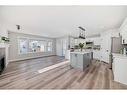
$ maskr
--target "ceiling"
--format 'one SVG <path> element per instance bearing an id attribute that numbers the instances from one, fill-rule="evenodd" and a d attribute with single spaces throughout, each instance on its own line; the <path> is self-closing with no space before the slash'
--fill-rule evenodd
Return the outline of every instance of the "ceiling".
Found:
<path id="1" fill-rule="evenodd" d="M 96 35 L 106 30 L 114 28 L 119 28 L 125 18 L 126 16 L 127 18 L 127 6 L 1 6 L 0 8 L 2 16 L 2 20 L 4 21 L 4 25 L 7 27 L 5 28 L 16 31 L 14 28 L 16 28 L 16 24 L 22 25 L 21 26 L 21 30 L 16 32 L 21 32 L 25 33 L 38 35 L 52 37 L 60 37 L 66 35 L 71 35 L 76 36 L 79 32 L 78 27 L 81 26 L 85 28 L 86 30 L 86 34 L 87 36 Z"/>

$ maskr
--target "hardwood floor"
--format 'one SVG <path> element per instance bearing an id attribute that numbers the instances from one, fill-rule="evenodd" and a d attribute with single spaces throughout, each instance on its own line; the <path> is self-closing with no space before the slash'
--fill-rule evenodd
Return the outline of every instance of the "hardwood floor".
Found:
<path id="1" fill-rule="evenodd" d="M 61 66 L 44 73 L 38 73 L 37 71 L 47 66 L 61 62 L 65 61 L 66 60 L 62 57 L 54 56 L 50 57 L 48 57 L 35 59 L 23 61 L 16 62 L 10 63 L 8 67 L 0 77 L 0 89 L 127 89 L 127 86 L 113 81 L 113 75 L 111 70 L 109 68 L 108 70 L 108 65 L 102 62 L 100 62 L 93 60 L 91 65 L 87 68 L 86 68 L 84 72 L 74 69 L 69 66 L 69 64 Z"/>

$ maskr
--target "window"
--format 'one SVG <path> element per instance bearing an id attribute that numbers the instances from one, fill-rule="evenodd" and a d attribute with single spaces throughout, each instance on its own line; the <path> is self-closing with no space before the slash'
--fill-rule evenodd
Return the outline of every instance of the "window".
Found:
<path id="1" fill-rule="evenodd" d="M 46 52 L 46 46 L 47 42 L 45 41 L 40 41 L 40 51 L 42 52 Z"/>
<path id="2" fill-rule="evenodd" d="M 50 40 L 47 44 L 47 51 L 50 52 L 52 51 L 52 42 Z"/>
<path id="3" fill-rule="evenodd" d="M 52 41 L 37 40 L 33 39 L 21 38 L 18 38 L 18 42 L 19 48 L 18 47 L 19 51 L 19 54 L 35 53 L 38 52 L 52 52 Z"/>
<path id="4" fill-rule="evenodd" d="M 46 41 L 42 41 L 34 40 L 30 40 L 29 43 L 29 52 L 46 52 Z"/>
<path id="5" fill-rule="evenodd" d="M 28 51 L 28 40 L 24 38 L 20 38 L 19 41 L 19 53 L 22 54 L 26 54 Z"/>

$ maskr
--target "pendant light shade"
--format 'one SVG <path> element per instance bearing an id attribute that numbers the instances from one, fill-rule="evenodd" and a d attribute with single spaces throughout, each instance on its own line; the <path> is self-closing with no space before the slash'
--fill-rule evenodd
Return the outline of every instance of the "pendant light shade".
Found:
<path id="1" fill-rule="evenodd" d="M 83 27 L 79 26 L 78 29 L 79 27 L 79 38 L 84 39 L 85 39 L 85 29 Z"/>

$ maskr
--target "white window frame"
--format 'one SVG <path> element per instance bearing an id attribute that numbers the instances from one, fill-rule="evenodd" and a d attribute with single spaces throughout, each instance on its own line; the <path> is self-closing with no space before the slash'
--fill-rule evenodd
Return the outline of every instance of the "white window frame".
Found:
<path id="1" fill-rule="evenodd" d="M 53 50 L 53 41 L 51 40 L 43 40 L 35 38 L 21 37 L 17 37 L 18 43 L 18 54 L 21 55 L 33 53 L 33 54 L 36 53 L 41 53 L 52 52 Z M 38 41 L 42 41 L 46 42 L 46 44 L 44 48 L 45 48 L 44 52 L 41 51 L 37 52 L 31 52 L 29 51 L 30 47 L 29 44 L 31 40 L 35 41 L 33 40 Z M 20 44 L 19 40 L 22 39 L 26 39 L 27 41 L 27 51 L 28 49 L 27 53 L 20 53 Z M 49 48 L 48 43 L 49 42 L 51 42 L 52 43 L 50 47 L 51 47 L 51 51 L 48 51 L 48 46 Z"/>
<path id="2" fill-rule="evenodd" d="M 46 46 L 44 46 L 44 52 L 40 51 L 36 52 L 30 52 L 29 50 L 29 53 L 38 53 L 42 52 L 43 53 L 47 52 Z M 46 42 L 47 45 L 47 41 L 45 40 L 32 39 L 29 39 L 29 45 L 31 40 L 36 41 L 42 41 Z M 30 50 L 30 46 L 28 46 L 29 48 Z"/>
<path id="3" fill-rule="evenodd" d="M 24 37 L 19 37 L 17 38 L 18 42 L 18 54 L 21 55 L 28 54 L 29 48 L 29 42 L 28 38 Z M 19 40 L 22 39 L 26 39 L 27 41 L 27 51 L 28 49 L 27 53 L 20 53 L 20 41 Z"/>

